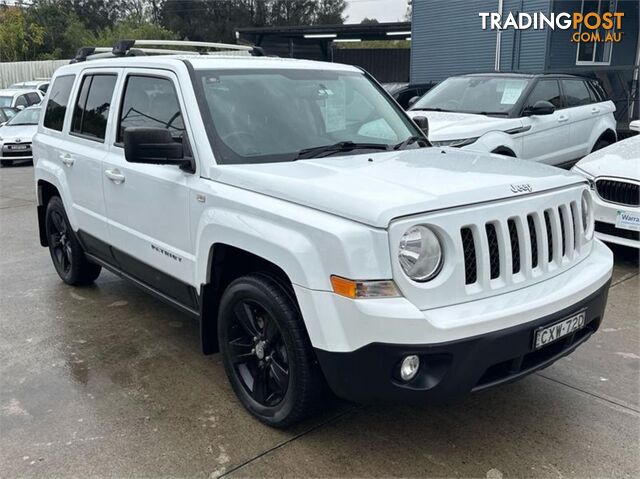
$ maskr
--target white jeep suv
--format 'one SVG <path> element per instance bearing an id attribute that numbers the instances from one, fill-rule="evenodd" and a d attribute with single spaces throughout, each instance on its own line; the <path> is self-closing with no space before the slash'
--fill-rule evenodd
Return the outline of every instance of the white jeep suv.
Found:
<path id="1" fill-rule="evenodd" d="M 429 139 L 434 146 L 448 146 L 483 152 L 490 152 L 560 166 L 571 165 L 584 156 L 616 141 L 615 105 L 608 99 L 600 84 L 595 80 L 576 76 L 552 74 L 531 75 L 504 73 L 466 75 L 448 78 L 415 101 L 408 112 L 411 117 L 426 116 L 429 122 Z"/>
<path id="2" fill-rule="evenodd" d="M 200 321 L 203 352 L 221 352 L 227 375 L 240 401 L 255 416 L 273 427 L 290 425 L 321 406 L 327 386 L 341 397 L 358 401 L 441 402 L 516 379 L 547 366 L 585 342 L 601 325 L 613 265 L 611 251 L 594 238 L 591 200 L 585 179 L 566 171 L 495 155 L 430 147 L 419 129 L 373 79 L 354 66 L 287 59 L 197 55 L 129 57 L 126 51 L 113 58 L 84 61 L 60 68 L 54 76 L 34 145 L 40 239 L 62 280 L 71 285 L 88 285 L 105 267 Z"/>

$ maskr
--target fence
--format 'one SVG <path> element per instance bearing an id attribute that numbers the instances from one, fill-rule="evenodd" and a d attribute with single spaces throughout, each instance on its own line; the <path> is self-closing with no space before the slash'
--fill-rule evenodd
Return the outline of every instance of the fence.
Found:
<path id="1" fill-rule="evenodd" d="M 33 80 L 37 78 L 47 78 L 51 77 L 55 70 L 60 66 L 68 64 L 70 60 L 47 60 L 45 61 L 15 62 L 4 62 L 0 63 L 0 88 L 6 88 L 13 83 Z"/>

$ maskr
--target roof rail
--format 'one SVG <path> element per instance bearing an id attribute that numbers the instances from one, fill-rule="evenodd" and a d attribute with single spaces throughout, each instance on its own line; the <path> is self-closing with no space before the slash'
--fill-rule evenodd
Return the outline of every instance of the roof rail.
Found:
<path id="1" fill-rule="evenodd" d="M 102 47 L 83 47 L 79 49 L 75 57 L 70 63 L 76 63 L 99 58 L 109 58 L 129 56 L 164 55 L 187 54 L 196 54 L 207 55 L 207 49 L 212 49 L 236 51 L 243 51 L 248 53 L 253 56 L 266 56 L 262 48 L 254 46 L 211 42 L 169 40 L 140 40 L 124 39 L 118 41 L 112 48 Z M 148 46 L 158 46 L 191 47 L 193 50 L 184 50 L 157 48 L 144 48 Z"/>

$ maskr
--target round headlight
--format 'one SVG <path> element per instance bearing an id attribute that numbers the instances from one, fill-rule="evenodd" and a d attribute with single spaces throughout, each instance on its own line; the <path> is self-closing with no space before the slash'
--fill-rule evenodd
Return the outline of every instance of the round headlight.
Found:
<path id="1" fill-rule="evenodd" d="M 405 274 L 414 281 L 423 282 L 430 280 L 438 274 L 442 265 L 442 250 L 440 242 L 438 238 L 434 232 L 426 226 L 419 225 L 411 228 L 403 235 L 400 241 L 398 256 L 400 264 Z"/>
<path id="2" fill-rule="evenodd" d="M 584 232 L 586 239 L 589 240 L 593 237 L 594 229 L 594 218 L 592 208 L 592 201 L 590 192 L 588 190 L 584 190 L 582 194 L 581 209 L 581 215 Z"/>

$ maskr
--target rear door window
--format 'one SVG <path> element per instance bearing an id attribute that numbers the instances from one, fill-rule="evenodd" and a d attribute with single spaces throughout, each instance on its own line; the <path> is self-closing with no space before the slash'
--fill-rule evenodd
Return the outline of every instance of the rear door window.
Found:
<path id="1" fill-rule="evenodd" d="M 75 133 L 84 137 L 101 141 L 105 138 L 108 116 L 117 76 L 114 74 L 95 74 L 88 75 L 83 78 L 73 114 L 71 132 Z"/>
<path id="2" fill-rule="evenodd" d="M 40 103 L 41 99 L 39 95 L 38 94 L 34 92 L 35 93 L 29 93 L 25 96 L 27 96 L 27 100 L 30 106 L 31 105 Z"/>
<path id="3" fill-rule="evenodd" d="M 65 116 L 70 93 L 75 79 L 75 75 L 67 75 L 56 78 L 52 87 L 46 107 L 44 121 L 44 126 L 53 130 L 62 131 Z"/>
<path id="4" fill-rule="evenodd" d="M 565 99 L 567 107 L 575 107 L 590 104 L 592 101 L 590 92 L 586 84 L 583 80 L 562 80 Z"/>

